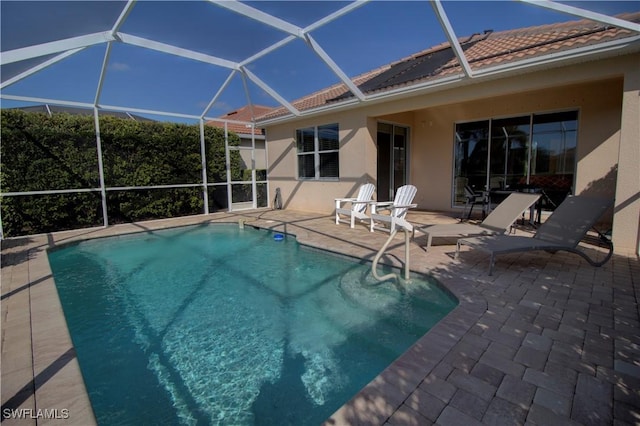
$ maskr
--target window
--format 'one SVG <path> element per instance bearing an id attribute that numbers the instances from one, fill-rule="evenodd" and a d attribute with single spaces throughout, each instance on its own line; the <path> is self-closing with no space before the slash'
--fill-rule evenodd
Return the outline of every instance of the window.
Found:
<path id="1" fill-rule="evenodd" d="M 533 147 L 531 168 L 536 175 L 553 174 L 565 175 L 574 173 L 575 161 L 575 153 L 577 141 L 577 112 L 568 112 L 570 113 L 533 115 Z"/>
<path id="2" fill-rule="evenodd" d="M 577 142 L 578 114 L 576 110 L 558 113 L 537 114 L 456 124 L 454 148 L 454 205 L 464 203 L 464 186 L 468 185 L 478 190 L 514 189 L 534 187 L 543 191 L 552 206 L 558 204 L 570 192 L 573 185 L 575 166 L 575 154 Z"/>
<path id="3" fill-rule="evenodd" d="M 299 179 L 308 180 L 333 179 L 339 178 L 339 139 L 338 135 L 339 131 L 338 124 L 331 124 L 320 126 L 301 129 L 296 130 L 296 139 L 298 155 L 298 175 Z"/>

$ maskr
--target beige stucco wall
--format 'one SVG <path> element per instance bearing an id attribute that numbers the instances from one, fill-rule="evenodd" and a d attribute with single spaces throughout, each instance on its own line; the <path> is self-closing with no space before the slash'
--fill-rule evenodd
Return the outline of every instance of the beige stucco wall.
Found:
<path id="1" fill-rule="evenodd" d="M 370 120 L 360 112 L 352 111 L 346 114 L 330 114 L 320 117 L 299 121 L 294 124 L 272 126 L 267 129 L 267 148 L 269 164 L 268 178 L 270 183 L 270 192 L 275 193 L 275 188 L 280 188 L 284 208 L 290 208 L 302 211 L 325 212 L 334 211 L 334 198 L 356 196 L 360 185 L 368 182 L 375 183 L 376 173 L 375 120 Z M 297 164 L 295 130 L 301 128 L 339 122 L 340 154 L 340 180 L 319 181 L 297 180 Z"/>
<path id="2" fill-rule="evenodd" d="M 616 189 L 615 212 L 613 226 L 614 243 L 617 251 L 640 254 L 640 74 L 637 61 L 635 70 L 629 68 L 625 74 L 623 102 L 623 113 L 621 121 L 618 178 Z"/>
<path id="3" fill-rule="evenodd" d="M 637 115 L 638 67 L 640 55 L 636 54 L 601 61 L 492 80 L 386 102 L 365 103 L 360 107 L 267 127 L 271 190 L 281 187 L 285 208 L 331 214 L 334 207 L 334 198 L 354 195 L 359 185 L 368 181 L 376 183 L 376 127 L 378 120 L 405 125 L 410 128 L 410 146 L 409 181 L 419 189 L 415 200 L 421 209 L 446 211 L 451 209 L 454 126 L 456 122 L 574 109 L 579 110 L 579 128 L 575 193 L 587 192 L 614 197 L 620 152 L 621 128 L 626 128 L 625 163 L 627 179 L 637 179 L 640 160 L 640 155 L 631 140 L 639 134 L 635 125 L 621 126 L 621 120 L 638 123 L 640 119 Z M 318 182 L 297 180 L 295 129 L 338 122 L 341 140 L 339 181 Z M 638 250 L 638 195 L 640 185 L 639 181 L 630 183 L 624 191 L 627 197 L 636 196 L 636 204 L 618 227 L 632 233 L 632 239 L 620 242 L 620 248 Z M 623 97 L 625 102 L 633 105 L 622 113 Z"/>
<path id="4" fill-rule="evenodd" d="M 577 194 L 587 190 L 613 197 L 615 189 L 615 170 L 617 162 L 622 80 L 617 79 L 503 96 L 419 110 L 414 113 L 411 166 L 411 182 L 419 188 L 417 203 L 427 209 L 449 210 L 452 204 L 453 144 L 455 123 L 460 122 L 529 114 L 533 112 L 551 112 L 572 109 L 579 109 L 579 139 L 575 188 Z"/>

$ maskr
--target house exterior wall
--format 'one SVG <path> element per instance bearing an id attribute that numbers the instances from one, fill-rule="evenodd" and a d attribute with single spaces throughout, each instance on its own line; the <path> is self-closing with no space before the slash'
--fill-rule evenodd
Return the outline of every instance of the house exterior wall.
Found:
<path id="1" fill-rule="evenodd" d="M 277 125 L 267 128 L 268 160 L 269 164 L 268 175 L 271 193 L 274 194 L 276 188 L 280 188 L 282 197 L 283 207 L 303 211 L 327 213 L 333 211 L 335 204 L 334 199 L 342 197 L 356 197 L 360 185 L 368 182 L 375 183 L 376 175 L 376 149 L 375 142 L 376 120 L 370 119 L 356 110 L 341 114 L 331 114 L 298 121 L 294 124 Z M 327 124 L 339 123 L 340 159 L 339 179 L 318 181 L 297 179 L 297 153 L 295 137 L 296 129 Z"/>
<path id="2" fill-rule="evenodd" d="M 421 209 L 445 211 L 452 210 L 453 148 L 455 123 L 536 113 L 579 110 L 579 120 L 576 173 L 573 192 L 615 196 L 618 175 L 624 178 L 622 193 L 628 198 L 635 196 L 635 205 L 616 221 L 616 227 L 632 236 L 614 235 L 616 250 L 637 252 L 639 229 L 638 196 L 640 192 L 638 140 L 638 67 L 640 55 L 634 54 L 610 59 L 486 81 L 386 102 L 367 103 L 354 109 L 297 120 L 267 128 L 271 189 L 281 187 L 285 208 L 329 214 L 334 210 L 334 198 L 354 196 L 360 184 L 367 182 L 376 183 L 376 128 L 378 120 L 410 127 L 409 182 L 419 188 L 415 201 Z M 340 127 L 340 179 L 336 181 L 297 181 L 295 129 L 337 122 Z M 618 169 L 620 155 L 624 156 L 624 172 Z M 629 105 L 623 112 L 623 101 Z"/>
<path id="3" fill-rule="evenodd" d="M 503 96 L 418 110 L 414 112 L 411 165 L 411 182 L 419 188 L 416 203 L 430 210 L 450 210 L 452 204 L 454 131 L 456 122 L 474 121 L 544 112 L 553 112 L 574 109 L 579 110 L 579 121 L 575 193 L 579 194 L 586 191 L 612 197 L 615 190 L 615 172 L 617 164 L 622 88 L 622 79 L 604 81 Z"/>
<path id="4" fill-rule="evenodd" d="M 617 185 L 616 189 L 615 212 L 613 224 L 613 233 L 616 250 L 640 255 L 640 73 L 638 69 L 639 59 L 634 68 L 627 69 L 625 73 L 623 103 L 620 136 L 620 142 Z"/>

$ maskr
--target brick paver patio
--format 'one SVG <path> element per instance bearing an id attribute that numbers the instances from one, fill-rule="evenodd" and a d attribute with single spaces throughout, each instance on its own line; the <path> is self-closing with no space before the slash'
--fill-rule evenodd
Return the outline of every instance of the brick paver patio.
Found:
<path id="1" fill-rule="evenodd" d="M 411 271 L 433 275 L 459 298 L 460 305 L 328 420 L 325 424 L 400 425 L 518 425 L 627 425 L 640 424 L 640 321 L 638 303 L 640 288 L 640 262 L 635 255 L 616 255 L 602 268 L 593 268 L 576 255 L 567 253 L 530 253 L 498 257 L 493 276 L 488 276 L 488 256 L 465 249 L 457 260 L 452 257 L 455 245 L 434 245 L 427 254 L 421 247 L 424 237 L 417 233 L 410 246 Z M 334 225 L 332 217 L 299 212 L 265 210 L 239 213 L 224 213 L 87 230 L 74 231 L 2 241 L 2 394 L 3 424 L 89 424 L 95 422 L 64 320 L 46 256 L 46 248 L 80 239 L 205 222 L 237 222 L 242 218 L 247 224 L 295 234 L 301 243 L 371 260 L 388 236 L 381 232 L 371 233 L 363 226 Z M 52 410 L 58 418 L 5 419 L 7 410 Z M 451 217 L 434 213 L 412 212 L 408 220 L 422 224 L 455 222 Z M 398 236 L 384 262 L 400 266 L 404 258 L 403 239 Z"/>

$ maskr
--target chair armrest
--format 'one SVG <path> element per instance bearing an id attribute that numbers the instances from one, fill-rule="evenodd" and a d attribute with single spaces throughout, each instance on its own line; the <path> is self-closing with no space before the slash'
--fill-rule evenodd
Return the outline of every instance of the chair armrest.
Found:
<path id="1" fill-rule="evenodd" d="M 335 208 L 337 209 L 341 209 L 342 204 L 347 203 L 351 203 L 351 206 L 352 210 L 355 206 L 359 206 L 363 204 L 368 204 L 372 202 L 370 201 L 365 201 L 359 200 L 356 198 L 336 198 L 335 201 Z"/>
<path id="2" fill-rule="evenodd" d="M 390 210 L 389 206 L 390 206 L 394 205 L 393 204 L 392 200 L 387 202 L 374 202 L 370 203 L 371 209 L 371 214 L 375 214 L 380 210 Z"/>
<path id="3" fill-rule="evenodd" d="M 413 208 L 417 207 L 417 204 L 412 204 L 408 205 L 392 205 L 385 207 L 384 207 L 380 210 L 387 210 L 406 209 Z"/>
<path id="4" fill-rule="evenodd" d="M 393 203 L 392 201 L 386 202 L 378 202 L 375 201 L 371 202 L 372 205 L 378 207 L 383 207 L 393 205 Z"/>
<path id="5" fill-rule="evenodd" d="M 412 204 L 408 205 L 395 205 L 390 207 L 391 209 L 408 208 L 413 208 L 417 207 L 417 204 Z"/>
<path id="6" fill-rule="evenodd" d="M 372 214 L 376 214 L 379 210 L 391 210 L 407 208 L 413 208 L 417 207 L 417 204 L 403 205 L 394 205 L 393 202 L 385 202 L 381 203 L 373 203 L 372 206 Z"/>

